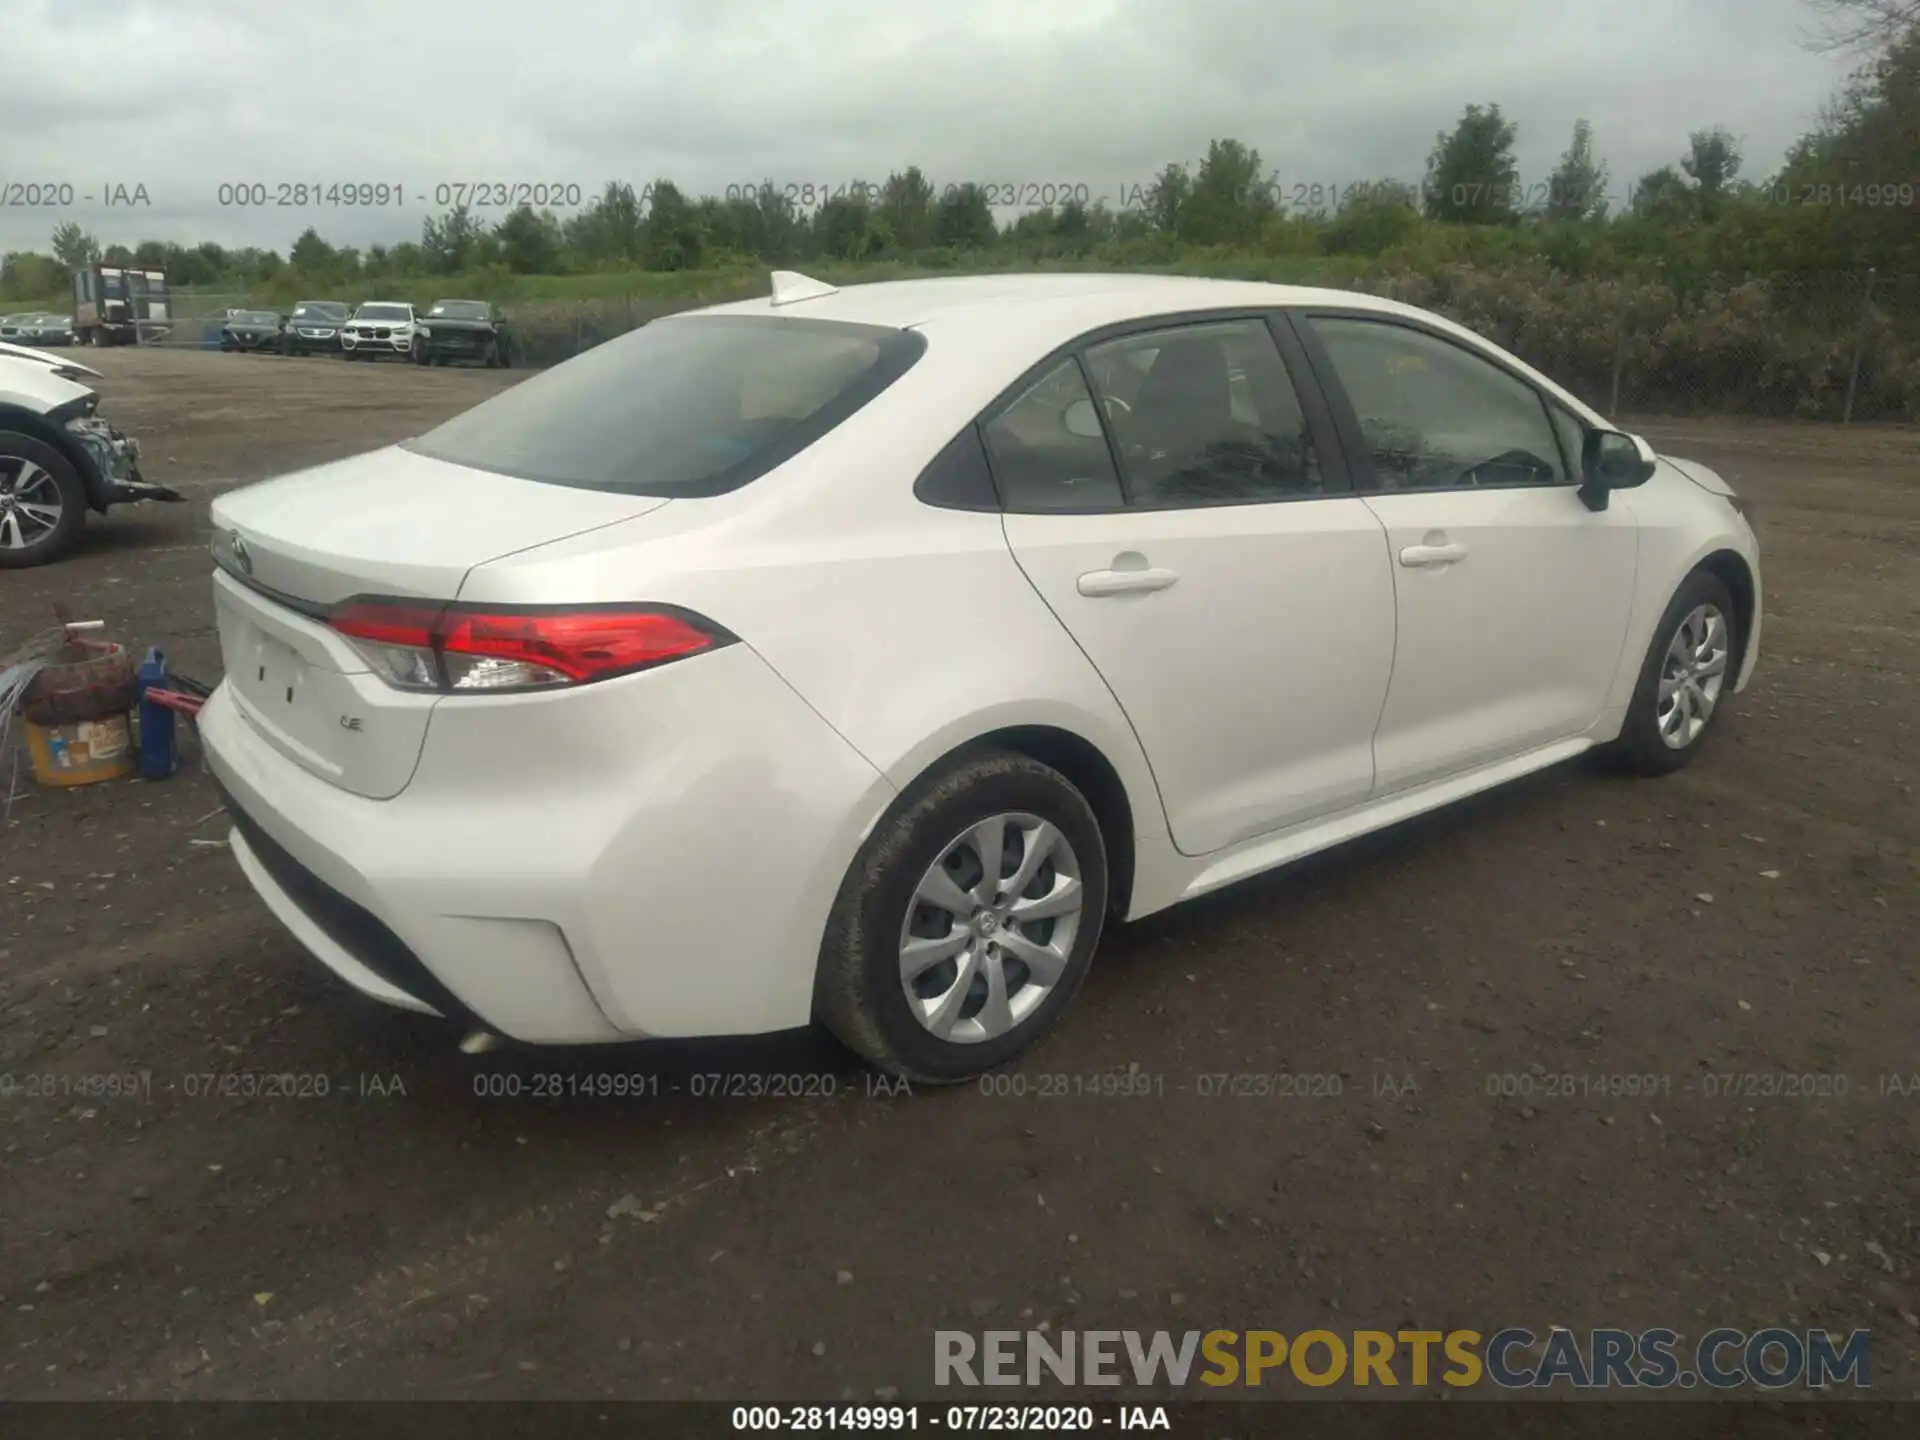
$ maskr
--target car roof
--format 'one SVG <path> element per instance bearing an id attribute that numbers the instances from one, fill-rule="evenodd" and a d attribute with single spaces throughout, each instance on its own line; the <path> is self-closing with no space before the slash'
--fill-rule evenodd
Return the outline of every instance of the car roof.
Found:
<path id="1" fill-rule="evenodd" d="M 1115 272 L 1047 272 L 945 277 L 862 283 L 775 306 L 772 295 L 710 308 L 702 313 L 789 315 L 912 328 L 969 316 L 1001 318 L 1039 306 L 1076 330 L 1160 314 L 1194 310 L 1330 304 L 1385 311 L 1408 311 L 1396 302 L 1357 292 L 1224 279 Z"/>
<path id="2" fill-rule="evenodd" d="M 778 283 L 799 294 L 776 305 L 771 295 L 683 314 L 808 318 L 916 329 L 949 357 L 929 371 L 966 406 L 982 399 L 966 372 L 974 370 L 1006 382 L 1049 353 L 1105 326 L 1214 310 L 1327 307 L 1407 318 L 1497 352 L 1515 369 L 1543 387 L 1591 424 L 1605 422 L 1561 384 L 1450 318 L 1394 300 L 1357 291 L 1226 279 L 1119 272 L 993 273 L 989 274 L 871 282 L 831 289 L 802 275 L 781 275 Z"/>

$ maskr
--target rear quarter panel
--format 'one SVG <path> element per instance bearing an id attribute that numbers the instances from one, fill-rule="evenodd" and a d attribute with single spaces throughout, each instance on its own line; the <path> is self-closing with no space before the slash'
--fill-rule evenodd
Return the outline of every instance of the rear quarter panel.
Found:
<path id="1" fill-rule="evenodd" d="M 903 789 L 948 751 L 994 730 L 1017 725 L 1048 725 L 1071 731 L 1101 750 L 1124 783 L 1139 834 L 1166 839 L 1166 821 L 1145 755 L 1104 681 L 1034 591 L 1012 558 L 998 514 L 936 509 L 911 494 L 918 474 L 1014 370 L 941 362 L 935 345 L 908 376 L 802 455 L 737 492 L 708 499 L 679 499 L 639 521 L 497 560 L 473 570 L 460 598 L 487 601 L 654 600 L 681 605 L 710 617 L 738 635 L 895 786 Z"/>

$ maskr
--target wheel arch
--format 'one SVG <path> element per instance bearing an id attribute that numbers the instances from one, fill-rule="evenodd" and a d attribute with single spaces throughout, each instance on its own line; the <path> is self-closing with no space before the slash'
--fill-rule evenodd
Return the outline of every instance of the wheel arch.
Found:
<path id="1" fill-rule="evenodd" d="M 1107 850 L 1108 874 L 1108 917 L 1116 920 L 1124 917 L 1130 909 L 1136 862 L 1134 807 L 1117 769 L 1099 747 L 1082 736 L 1055 725 L 1013 725 L 988 732 L 959 750 L 1002 749 L 1025 755 L 1059 772 L 1086 798 L 1098 821 Z"/>
<path id="2" fill-rule="evenodd" d="M 861 846 L 921 783 L 981 751 L 1000 750 L 1021 754 L 1058 771 L 1088 800 L 1107 850 L 1109 881 L 1108 914 L 1117 919 L 1128 914 L 1137 875 L 1138 827 L 1162 819 L 1156 790 L 1143 797 L 1127 783 L 1122 770 L 1104 748 L 1086 735 L 1055 720 L 1003 719 L 999 724 L 984 722 L 958 738 L 951 735 L 925 758 L 888 768 L 887 777 L 896 791 L 862 835 Z"/>
<path id="3" fill-rule="evenodd" d="M 82 448 L 60 428 L 34 412 L 13 404 L 0 402 L 0 432 L 9 431 L 26 435 L 47 445 L 61 455 L 73 468 L 86 494 L 89 507 L 102 514 L 107 508 L 95 468 Z"/>
<path id="4" fill-rule="evenodd" d="M 1735 604 L 1735 636 L 1736 648 L 1731 669 L 1734 677 L 1743 674 L 1758 604 L 1756 579 L 1746 557 L 1731 548 L 1719 548 L 1704 557 L 1687 573 L 1710 572 L 1725 585 Z"/>

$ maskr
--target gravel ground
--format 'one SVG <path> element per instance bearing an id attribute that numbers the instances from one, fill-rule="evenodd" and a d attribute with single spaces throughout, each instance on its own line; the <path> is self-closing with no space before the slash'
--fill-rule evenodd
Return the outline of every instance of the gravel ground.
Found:
<path id="1" fill-rule="evenodd" d="M 224 849 L 214 796 L 189 739 L 179 778 L 44 792 L 25 775 L 0 835 L 0 1393 L 16 1398 L 819 1398 L 931 1395 L 935 1329 L 1548 1328 L 1870 1327 L 1879 1395 L 1920 1395 L 1920 1085 L 1915 690 L 1920 658 L 1920 434 L 1904 430 L 1703 422 L 1644 424 L 1661 447 L 1711 463 L 1758 501 L 1770 604 L 1760 676 L 1695 766 L 1668 781 L 1619 781 L 1578 763 L 1115 933 L 1058 1035 L 996 1088 L 892 1095 L 825 1039 L 463 1057 L 444 1027 L 366 1004 L 312 966 L 254 898 Z M 148 350 L 107 352 L 105 405 L 192 503 L 116 510 L 65 564 L 0 576 L 0 648 L 47 623 L 56 597 L 203 680 L 217 679 L 204 504 L 224 487 L 408 437 L 518 376 Z M 706 1074 L 814 1075 L 809 1098 L 703 1098 Z M 1823 1076 L 1821 1097 L 1707 1094 L 1728 1074 Z M 1653 1096 L 1553 1095 L 1555 1076 L 1652 1075 Z M 303 1076 L 296 1099 L 205 1093 L 207 1075 Z M 1321 1077 L 1306 1096 L 1211 1093 L 1216 1075 Z M 627 1075 L 648 1097 L 590 1100 L 567 1094 L 583 1078 Z M 144 1074 L 134 1096 L 81 1097 L 80 1076 Z M 1098 1076 L 1131 1071 L 1141 1095 L 1099 1095 Z"/>

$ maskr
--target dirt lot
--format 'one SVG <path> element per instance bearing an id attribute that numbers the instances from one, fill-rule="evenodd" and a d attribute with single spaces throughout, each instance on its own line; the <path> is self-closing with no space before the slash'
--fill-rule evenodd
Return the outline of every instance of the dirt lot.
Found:
<path id="1" fill-rule="evenodd" d="M 1920 661 L 1920 434 L 1714 423 L 1646 426 L 1663 447 L 1714 464 L 1759 501 L 1770 605 L 1760 679 L 1697 765 L 1669 782 L 1621 782 L 1580 764 L 1116 934 L 1061 1032 L 1017 1074 L 1029 1093 L 870 1095 L 866 1072 L 812 1036 L 735 1046 L 462 1057 L 446 1029 L 364 1003 L 307 963 L 216 846 L 224 831 L 190 739 L 179 779 L 20 794 L 0 831 L 0 1392 L 13 1397 L 443 1397 L 824 1398 L 930 1394 L 936 1328 L 1449 1328 L 1870 1326 L 1879 1394 L 1920 1395 L 1920 987 L 1916 706 Z M 106 412 L 146 441 L 152 474 L 194 502 L 116 511 L 68 564 L 0 577 L 0 646 L 46 624 L 56 596 L 207 681 L 219 674 L 207 579 L 205 501 L 232 484 L 405 438 L 517 376 L 192 353 L 107 352 Z M 657 1099 L 488 1099 L 475 1091 L 552 1072 L 662 1075 Z M 830 1073 L 837 1093 L 807 1100 L 692 1098 L 700 1073 Z M 1207 1096 L 1204 1075 L 1339 1075 L 1341 1094 L 1310 1099 Z M 243 1072 L 325 1077 L 326 1098 L 208 1097 L 202 1077 Z M 1708 1096 L 1725 1073 L 1824 1075 L 1843 1097 Z M 1159 1090 L 1141 1098 L 1038 1094 L 1045 1078 L 1132 1070 Z M 30 1076 L 147 1075 L 134 1098 L 26 1094 Z M 1559 1074 L 1660 1076 L 1653 1100 L 1547 1094 Z"/>

